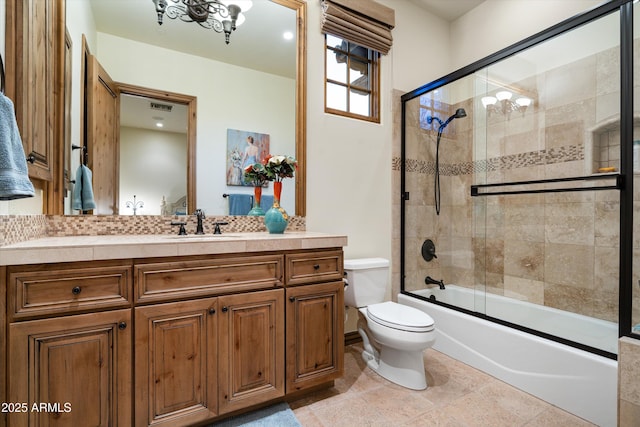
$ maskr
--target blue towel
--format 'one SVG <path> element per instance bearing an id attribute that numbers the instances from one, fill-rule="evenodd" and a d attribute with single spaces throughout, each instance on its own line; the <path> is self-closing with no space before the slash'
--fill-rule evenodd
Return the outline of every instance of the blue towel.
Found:
<path id="1" fill-rule="evenodd" d="M 272 195 L 262 195 L 261 198 L 260 202 L 260 206 L 265 212 L 273 206 L 273 202 L 274 198 Z"/>
<path id="2" fill-rule="evenodd" d="M 229 215 L 247 215 L 252 207 L 253 199 L 253 195 L 245 194 L 229 194 Z"/>
<path id="3" fill-rule="evenodd" d="M 34 187 L 28 177 L 28 171 L 25 154 L 16 120 L 12 101 L 0 92 L 0 200 L 11 200 L 29 197 L 33 197 L 35 193 Z"/>
<path id="4" fill-rule="evenodd" d="M 84 165 L 80 165 L 77 170 L 75 184 L 73 189 L 72 202 L 72 207 L 73 209 L 82 211 L 91 210 L 96 208 L 92 186 L 92 173 L 90 169 Z"/>

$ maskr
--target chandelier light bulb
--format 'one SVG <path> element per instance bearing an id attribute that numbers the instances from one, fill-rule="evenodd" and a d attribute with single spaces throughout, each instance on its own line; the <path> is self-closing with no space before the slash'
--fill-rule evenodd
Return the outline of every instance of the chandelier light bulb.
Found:
<path id="1" fill-rule="evenodd" d="M 241 26 L 245 21 L 245 17 L 243 13 L 240 13 L 238 16 L 235 24 L 237 28 L 238 27 Z"/>
<path id="2" fill-rule="evenodd" d="M 500 91 L 496 93 L 496 98 L 500 101 L 510 100 L 512 98 L 513 94 L 511 92 L 504 90 L 506 91 Z"/>
<path id="3" fill-rule="evenodd" d="M 525 108 L 530 106 L 532 102 L 533 101 L 529 98 L 525 97 L 520 97 L 515 100 L 515 102 L 518 106 L 523 107 Z"/>
<path id="4" fill-rule="evenodd" d="M 488 108 L 486 107 L 493 105 L 497 102 L 497 98 L 492 96 L 486 96 L 481 99 L 481 103 L 482 102 L 484 108 Z"/>

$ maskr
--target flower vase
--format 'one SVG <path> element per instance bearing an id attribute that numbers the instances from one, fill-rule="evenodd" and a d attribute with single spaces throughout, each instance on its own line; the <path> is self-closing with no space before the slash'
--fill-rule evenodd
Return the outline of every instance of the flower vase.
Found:
<path id="1" fill-rule="evenodd" d="M 260 204 L 262 192 L 262 186 L 259 185 L 254 187 L 254 195 L 253 206 L 251 210 L 249 211 L 247 215 L 252 216 L 264 216 L 265 214 L 264 210 L 261 208 Z"/>
<path id="2" fill-rule="evenodd" d="M 273 205 L 265 214 L 264 222 L 267 229 L 271 234 L 283 234 L 287 226 L 289 217 L 286 211 L 280 206 L 280 202 L 282 187 L 282 182 L 276 181 L 274 184 L 274 200 Z"/>

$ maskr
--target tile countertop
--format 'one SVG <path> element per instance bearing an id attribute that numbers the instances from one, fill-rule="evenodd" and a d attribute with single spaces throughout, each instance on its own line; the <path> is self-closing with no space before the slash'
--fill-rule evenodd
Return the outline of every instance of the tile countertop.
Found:
<path id="1" fill-rule="evenodd" d="M 181 236 L 175 235 L 132 235 L 51 237 L 32 240 L 0 247 L 0 266 L 12 265 L 135 258 L 196 255 L 234 253 L 343 247 L 347 245 L 347 236 L 308 232 L 286 232 L 282 234 L 271 234 L 264 232 L 249 232 L 247 233 L 231 233 Z"/>

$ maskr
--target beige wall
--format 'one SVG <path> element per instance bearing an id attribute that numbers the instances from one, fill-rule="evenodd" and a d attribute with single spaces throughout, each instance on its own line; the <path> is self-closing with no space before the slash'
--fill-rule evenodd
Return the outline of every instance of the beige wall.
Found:
<path id="1" fill-rule="evenodd" d="M 452 70 L 460 68 L 487 56 L 560 22 L 603 3 L 603 0 L 561 0 L 487 0 L 452 23 L 450 29 L 452 44 L 450 53 Z"/>
<path id="2" fill-rule="evenodd" d="M 187 138 L 185 133 L 163 132 L 148 129 L 128 127 L 120 127 L 120 148 L 119 211 L 120 215 L 133 215 L 133 208 L 126 208 L 127 202 L 132 202 L 135 194 L 136 202 L 141 201 L 145 205 L 140 209 L 136 211 L 136 215 L 161 215 L 162 199 L 169 203 L 173 203 L 186 196 L 187 183 L 185 169 L 182 165 L 186 164 L 187 152 Z"/>

